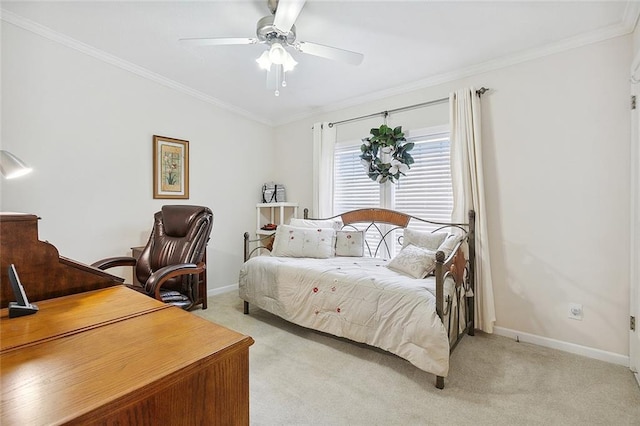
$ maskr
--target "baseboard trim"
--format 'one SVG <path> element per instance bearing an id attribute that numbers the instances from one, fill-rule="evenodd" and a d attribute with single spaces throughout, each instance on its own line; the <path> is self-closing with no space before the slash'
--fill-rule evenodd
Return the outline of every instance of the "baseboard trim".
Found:
<path id="1" fill-rule="evenodd" d="M 627 367 L 630 367 L 630 357 L 624 355 L 562 341 L 527 333 L 496 326 L 493 331 L 497 335 L 519 340 L 519 341 L 559 350 L 592 358 Z"/>
<path id="2" fill-rule="evenodd" d="M 493 331 L 497 335 L 514 339 L 522 342 L 535 344 L 541 346 L 559 350 L 588 357 L 623 366 L 630 367 L 630 360 L 628 356 L 580 345 L 523 332 L 502 327 L 496 326 Z M 237 291 L 239 287 L 237 283 L 227 286 L 209 289 L 207 293 L 208 297 L 218 295 L 233 291 Z M 640 374 L 635 373 L 635 376 L 640 386 Z"/>
<path id="3" fill-rule="evenodd" d="M 207 294 L 208 297 L 218 295 L 236 290 L 237 291 L 239 287 L 237 283 L 235 284 L 229 285 L 227 286 L 210 289 L 208 289 Z"/>

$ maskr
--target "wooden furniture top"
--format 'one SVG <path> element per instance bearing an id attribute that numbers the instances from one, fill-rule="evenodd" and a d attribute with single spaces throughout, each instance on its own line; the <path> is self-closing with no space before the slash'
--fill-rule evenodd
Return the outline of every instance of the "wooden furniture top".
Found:
<path id="1" fill-rule="evenodd" d="M 41 303 L 39 312 L 34 315 L 8 319 L 6 309 L 2 310 L 0 321 L 2 339 L 13 333 L 6 350 L 0 353 L 1 381 L 0 424 L 56 424 L 65 423 L 108 405 L 122 406 L 146 397 L 152 391 L 172 385 L 207 362 L 230 357 L 241 351 L 246 351 L 253 342 L 252 338 L 207 321 L 181 309 L 147 298 L 152 309 L 134 307 L 139 300 L 134 290 L 123 287 L 58 298 Z M 28 330 L 34 341 L 19 340 L 14 329 Z M 76 320 L 66 309 L 71 309 L 79 315 Z M 69 326 L 62 325 L 63 319 L 74 323 Z M 112 315 L 108 312 L 110 308 L 118 312 Z M 130 297 L 136 303 L 128 303 Z"/>
<path id="2" fill-rule="evenodd" d="M 30 302 L 35 302 L 62 296 L 122 284 L 123 279 L 93 267 L 59 255 L 57 248 L 52 244 L 38 240 L 38 219 L 37 215 L 18 213 L 0 213 L 0 279 L 0 307 L 7 307 L 9 302 L 15 299 L 8 281 L 8 265 L 14 264 Z"/>
<path id="3" fill-rule="evenodd" d="M 170 305 L 158 304 L 156 300 L 140 293 L 131 290 L 123 286 L 117 286 L 108 288 L 54 299 L 37 302 L 40 311 L 31 316 L 8 319 L 8 309 L 2 309 L 0 316 L 1 331 L 0 338 L 0 353 L 25 346 L 39 343 L 110 323 L 122 320 L 149 312 L 170 307 Z"/>

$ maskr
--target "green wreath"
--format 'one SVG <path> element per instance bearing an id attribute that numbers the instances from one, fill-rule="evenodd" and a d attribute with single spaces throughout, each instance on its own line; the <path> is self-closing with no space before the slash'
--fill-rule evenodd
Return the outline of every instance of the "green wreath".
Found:
<path id="1" fill-rule="evenodd" d="M 401 175 L 406 176 L 405 172 L 410 169 L 410 165 L 414 163 L 414 159 L 409 152 L 415 145 L 411 142 L 407 143 L 401 126 L 392 129 L 383 123 L 378 130 L 377 128 L 370 129 L 371 136 L 362 139 L 361 152 L 361 161 L 369 178 L 379 183 L 383 183 L 388 180 L 392 183 L 399 180 Z"/>

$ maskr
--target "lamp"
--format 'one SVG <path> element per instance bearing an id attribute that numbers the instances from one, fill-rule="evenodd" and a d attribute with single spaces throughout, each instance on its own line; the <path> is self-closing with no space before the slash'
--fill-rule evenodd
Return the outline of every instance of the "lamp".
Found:
<path id="1" fill-rule="evenodd" d="M 277 42 L 273 42 L 268 50 L 263 52 L 256 60 L 260 68 L 270 73 L 272 65 L 276 65 L 275 73 L 276 87 L 275 96 L 279 96 L 279 86 L 286 87 L 285 73 L 294 69 L 297 63 L 291 55 L 287 51 L 281 43 Z"/>
<path id="2" fill-rule="evenodd" d="M 28 166 L 21 160 L 11 153 L 4 150 L 0 150 L 0 173 L 7 179 L 11 179 L 19 177 L 28 174 L 33 170 Z"/>
<path id="3" fill-rule="evenodd" d="M 269 58 L 269 50 L 267 50 L 262 53 L 262 54 L 256 61 L 261 69 L 268 71 L 270 71 L 272 63 L 270 59 Z"/>
<path id="4" fill-rule="evenodd" d="M 269 50 L 269 58 L 272 63 L 279 64 L 283 64 L 288 54 L 284 48 L 280 43 L 274 42 Z"/>

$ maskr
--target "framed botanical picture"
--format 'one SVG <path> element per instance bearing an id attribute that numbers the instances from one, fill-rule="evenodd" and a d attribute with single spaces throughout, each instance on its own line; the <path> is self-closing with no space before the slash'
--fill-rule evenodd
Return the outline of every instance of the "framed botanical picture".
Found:
<path id="1" fill-rule="evenodd" d="M 153 199 L 189 199 L 189 142 L 185 140 L 181 140 L 168 137 L 153 135 Z"/>

